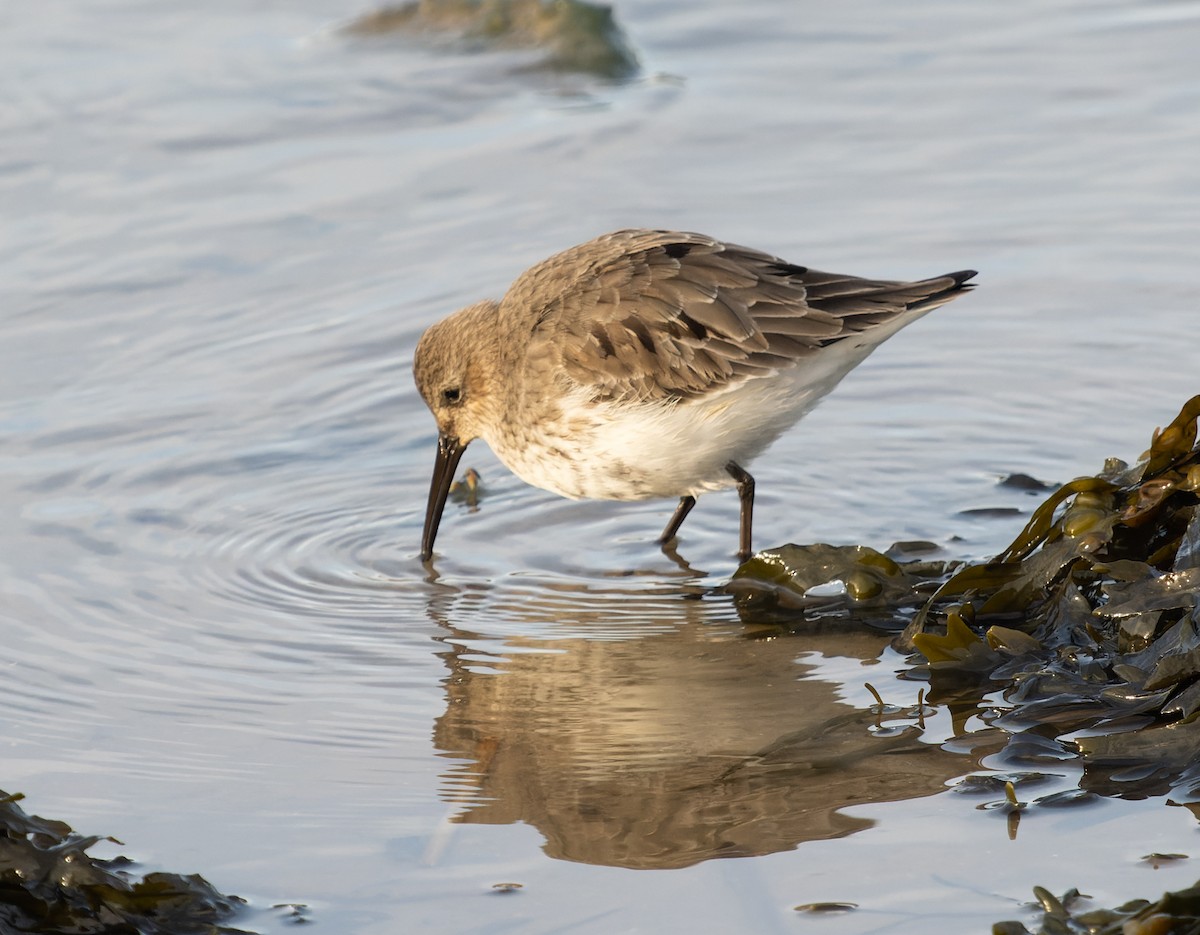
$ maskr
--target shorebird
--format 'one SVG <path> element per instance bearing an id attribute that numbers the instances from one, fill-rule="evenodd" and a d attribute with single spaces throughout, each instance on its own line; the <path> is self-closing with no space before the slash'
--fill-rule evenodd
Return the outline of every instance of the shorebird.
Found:
<path id="1" fill-rule="evenodd" d="M 528 483 L 566 497 L 623 500 L 680 498 L 659 542 L 670 543 L 701 493 L 734 486 L 740 497 L 739 559 L 750 557 L 754 479 L 743 467 L 804 415 L 881 342 L 912 321 L 969 289 L 970 269 L 914 282 L 876 280 L 821 272 L 697 233 L 641 229 L 612 232 L 548 258 L 520 275 L 500 302 L 486 300 L 463 309 L 428 328 L 417 345 L 414 362 L 415 383 L 437 421 L 438 441 L 420 552 L 429 561 L 451 481 L 467 444 L 481 437 L 511 471 Z"/>

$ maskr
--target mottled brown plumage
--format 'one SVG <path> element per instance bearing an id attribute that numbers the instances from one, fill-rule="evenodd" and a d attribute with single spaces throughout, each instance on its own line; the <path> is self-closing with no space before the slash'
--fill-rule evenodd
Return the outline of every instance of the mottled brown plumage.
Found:
<path id="1" fill-rule="evenodd" d="M 431 327 L 419 342 L 413 366 L 416 383 L 439 423 L 439 458 L 429 502 L 422 555 L 429 558 L 451 475 L 464 446 L 477 436 L 485 439 L 503 462 L 526 481 L 569 497 L 624 499 L 677 496 L 682 500 L 663 538 L 673 537 L 698 492 L 738 485 L 743 507 L 741 553 L 748 554 L 753 481 L 742 467 L 796 421 L 881 341 L 924 313 L 956 297 L 973 270 L 916 282 L 881 281 L 809 270 L 761 252 L 688 232 L 630 230 L 614 232 L 556 255 L 522 273 L 500 303 L 478 302 Z"/>

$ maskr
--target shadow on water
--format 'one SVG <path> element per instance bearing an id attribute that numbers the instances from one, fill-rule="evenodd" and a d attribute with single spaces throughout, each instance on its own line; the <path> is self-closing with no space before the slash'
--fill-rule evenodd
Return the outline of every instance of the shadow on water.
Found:
<path id="1" fill-rule="evenodd" d="M 963 771 L 963 758 L 921 740 L 920 712 L 855 707 L 839 699 L 837 685 L 811 677 L 813 667 L 796 661 L 800 652 L 853 658 L 866 668 L 877 663 L 888 637 L 849 622 L 818 623 L 790 636 L 714 620 L 713 601 L 678 592 L 638 602 L 644 633 L 612 631 L 609 610 L 629 599 L 616 588 L 602 594 L 587 584 L 555 594 L 531 592 L 506 610 L 540 626 L 553 614 L 570 615 L 572 637 L 541 640 L 515 635 L 500 649 L 481 649 L 481 634 L 462 623 L 478 620 L 477 595 L 448 588 L 429 602 L 428 613 L 445 630 L 446 712 L 437 719 L 433 740 L 443 755 L 464 760 L 443 773 L 442 797 L 458 806 L 455 822 L 489 824 L 529 823 L 545 836 L 545 852 L 554 858 L 628 868 L 678 868 L 713 858 L 759 855 L 792 849 L 802 842 L 848 836 L 873 824 L 840 811 L 849 805 L 930 796 Z"/>

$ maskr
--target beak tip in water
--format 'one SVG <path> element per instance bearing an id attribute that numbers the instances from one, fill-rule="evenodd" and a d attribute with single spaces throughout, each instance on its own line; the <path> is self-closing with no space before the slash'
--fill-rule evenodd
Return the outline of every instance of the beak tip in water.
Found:
<path id="1" fill-rule="evenodd" d="M 457 466 L 466 446 L 453 437 L 441 433 L 439 437 L 437 455 L 433 471 L 424 527 L 420 556 L 422 563 L 428 563 L 432 557 L 434 544 L 450 486 Z"/>

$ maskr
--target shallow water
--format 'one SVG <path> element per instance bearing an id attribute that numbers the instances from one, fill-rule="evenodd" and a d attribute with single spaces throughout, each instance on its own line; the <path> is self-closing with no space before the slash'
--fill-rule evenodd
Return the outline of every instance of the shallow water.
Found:
<path id="1" fill-rule="evenodd" d="M 448 508 L 431 574 L 415 559 L 435 433 L 407 369 L 420 330 L 453 308 L 501 291 L 521 269 L 555 250 L 620 225 L 696 228 L 819 267 L 901 278 L 976 266 L 981 288 L 894 338 L 759 463 L 756 543 L 938 541 L 947 557 L 981 557 L 1003 546 L 1022 521 L 961 512 L 1037 503 L 995 482 L 1015 470 L 1052 482 L 1095 471 L 1106 455 L 1133 458 L 1196 388 L 1194 330 L 1200 134 L 1194 49 L 1200 3 L 1071 3 L 999 8 L 932 2 L 848 7 L 625 1 L 616 6 L 646 71 L 622 86 L 528 70 L 524 53 L 470 54 L 339 42 L 329 28 L 356 11 L 328 0 L 259 5 L 9 1 L 0 14 L 0 70 L 11 90 L 0 120 L 0 533 L 4 788 L 25 791 L 30 810 L 127 841 L 126 852 L 268 905 L 303 901 L 330 931 L 793 931 L 796 904 L 848 898 L 863 908 L 817 921 L 829 932 L 960 932 L 1019 915 L 1034 883 L 1117 902 L 1194 881 L 1190 863 L 1143 872 L 1141 854 L 1193 850 L 1195 818 L 1156 799 L 1030 811 L 1011 841 L 1004 820 L 941 786 L 976 769 L 1038 768 L 1062 775 L 1045 792 L 1073 784 L 1075 766 L 997 762 L 984 741 L 956 740 L 948 708 L 893 738 L 862 719 L 868 679 L 898 706 L 917 702 L 883 636 L 852 628 L 808 628 L 785 637 L 741 621 L 728 599 L 700 595 L 734 570 L 736 497 L 705 496 L 683 530 L 680 567 L 652 544 L 672 505 L 568 503 L 520 484 L 479 444 L 466 455 L 489 489 L 478 512 Z"/>

